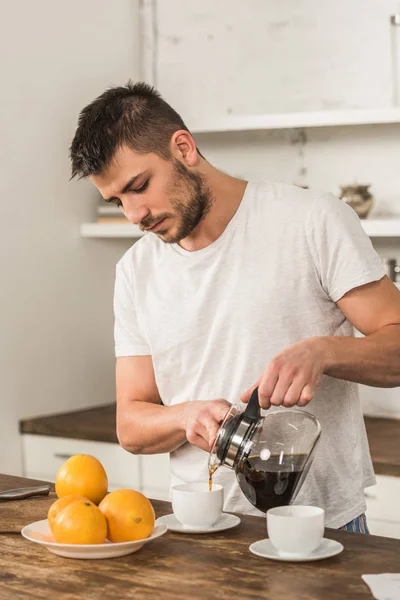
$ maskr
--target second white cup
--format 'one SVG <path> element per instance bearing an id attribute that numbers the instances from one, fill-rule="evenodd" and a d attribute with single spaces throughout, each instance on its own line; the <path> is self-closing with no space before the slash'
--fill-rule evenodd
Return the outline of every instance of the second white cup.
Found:
<path id="1" fill-rule="evenodd" d="M 271 543 L 282 556 L 288 555 L 293 556 L 304 556 L 310 554 L 319 547 L 322 541 L 324 533 L 324 520 L 325 514 L 323 509 L 318 507 L 310 506 L 292 505 L 294 506 L 283 506 L 274 508 L 267 511 L 267 521 L 268 535 Z"/>
<path id="2" fill-rule="evenodd" d="M 211 526 L 218 521 L 222 513 L 224 499 L 223 486 L 214 483 L 210 492 L 208 483 L 188 483 L 179 485 L 172 486 L 172 508 L 175 516 L 181 524 L 185 527 L 193 529 L 203 529 Z"/>

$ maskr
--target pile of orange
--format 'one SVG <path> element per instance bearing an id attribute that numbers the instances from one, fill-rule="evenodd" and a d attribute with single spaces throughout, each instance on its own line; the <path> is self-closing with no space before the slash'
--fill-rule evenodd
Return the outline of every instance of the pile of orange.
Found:
<path id="1" fill-rule="evenodd" d="M 112 542 L 122 542 L 139 540 L 149 537 L 154 529 L 155 515 L 151 502 L 141 493 L 130 489 L 121 489 L 108 493 L 108 479 L 103 465 L 95 458 L 89 455 L 79 454 L 69 458 L 58 471 L 56 477 L 55 488 L 58 498 L 49 508 L 47 518 L 56 542 L 72 544 L 95 544 L 104 543 L 107 539 Z"/>

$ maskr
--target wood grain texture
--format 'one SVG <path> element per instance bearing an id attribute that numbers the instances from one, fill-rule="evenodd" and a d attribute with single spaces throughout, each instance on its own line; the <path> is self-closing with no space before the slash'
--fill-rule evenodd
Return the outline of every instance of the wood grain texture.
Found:
<path id="1" fill-rule="evenodd" d="M 242 516 L 242 523 L 235 529 L 210 535 L 185 535 L 169 533 L 145 546 L 137 553 L 122 558 L 88 561 L 61 558 L 15 534 L 0 534 L 0 599 L 48 599 L 56 596 L 62 600 L 134 599 L 187 600 L 222 599 L 261 600 L 352 600 L 371 599 L 370 591 L 360 578 L 363 573 L 400 572 L 400 540 L 328 530 L 326 536 L 340 541 L 345 547 L 343 553 L 330 559 L 313 563 L 288 563 L 269 561 L 252 555 L 248 548 L 251 543 L 266 536 L 265 518 Z M 44 518 L 52 498 L 8 502 L 0 505 L 0 524 L 12 523 L 19 524 Z M 0 475 L 0 490 L 21 485 L 21 479 Z M 157 517 L 172 511 L 168 502 L 153 501 Z M 23 485 L 34 485 L 33 480 L 24 480 Z"/>
<path id="2" fill-rule="evenodd" d="M 382 475 L 400 476 L 400 420 L 396 419 L 364 417 L 371 453 L 373 461 L 375 472 Z"/>
<path id="3" fill-rule="evenodd" d="M 88 409 L 28 419 L 21 420 L 19 424 L 21 433 L 26 433 L 51 436 L 106 442 L 114 442 L 118 443 L 116 432 L 116 408 L 115 403 Z"/>
<path id="4" fill-rule="evenodd" d="M 47 416 L 31 419 L 20 420 L 20 433 L 26 433 L 87 440 L 109 442 L 118 442 L 116 434 L 116 408 L 114 404 L 84 410 Z M 369 417 L 365 417 L 365 421 L 374 468 L 377 474 L 400 476 L 400 420 Z"/>
<path id="5" fill-rule="evenodd" d="M 48 509 L 53 501 L 57 498 L 54 489 L 54 485 L 52 485 L 52 490 L 48 496 L 39 496 L 18 500 L 4 501 L 0 501 L 0 534 L 11 533 L 19 533 L 24 526 L 30 523 L 46 518 Z M 40 485 L 47 482 L 0 474 L 0 491 L 23 487 Z"/>

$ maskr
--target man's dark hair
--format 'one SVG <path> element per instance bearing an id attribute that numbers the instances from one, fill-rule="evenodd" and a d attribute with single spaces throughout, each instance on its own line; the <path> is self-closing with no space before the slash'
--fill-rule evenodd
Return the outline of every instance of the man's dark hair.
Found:
<path id="1" fill-rule="evenodd" d="M 108 165 L 119 148 L 124 145 L 140 153 L 155 153 L 167 160 L 171 158 L 170 141 L 173 134 L 179 130 L 189 131 L 179 114 L 169 105 L 153 87 L 143 82 L 134 83 L 130 81 L 124 86 L 111 88 L 107 90 L 81 111 L 76 132 L 70 148 L 72 179 L 76 176 L 83 178 L 101 173 Z"/>

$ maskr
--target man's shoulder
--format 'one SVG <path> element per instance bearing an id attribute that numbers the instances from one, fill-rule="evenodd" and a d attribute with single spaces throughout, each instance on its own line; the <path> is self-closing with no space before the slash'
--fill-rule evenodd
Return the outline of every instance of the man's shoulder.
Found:
<path id="1" fill-rule="evenodd" d="M 307 203 L 313 204 L 314 202 L 328 193 L 326 190 L 321 190 L 314 188 L 303 187 L 299 185 L 276 181 L 261 181 L 255 183 L 257 191 L 263 195 L 267 195 L 271 196 L 278 201 L 288 201 L 292 200 L 296 202 Z"/>
<path id="2" fill-rule="evenodd" d="M 153 259 L 158 247 L 160 241 L 154 234 L 146 233 L 143 237 L 139 238 L 121 257 L 117 264 L 117 268 L 127 271 L 133 268 L 138 268 L 144 264 L 149 265 Z"/>
<path id="3" fill-rule="evenodd" d="M 288 217 L 298 218 L 301 216 L 305 219 L 313 210 L 318 203 L 318 208 L 329 210 L 334 205 L 341 202 L 334 194 L 326 190 L 320 190 L 316 188 L 304 188 L 298 185 L 281 182 L 261 181 L 252 183 L 254 191 L 253 198 L 257 203 L 273 210 L 277 208 L 282 215 L 287 213 Z"/>

